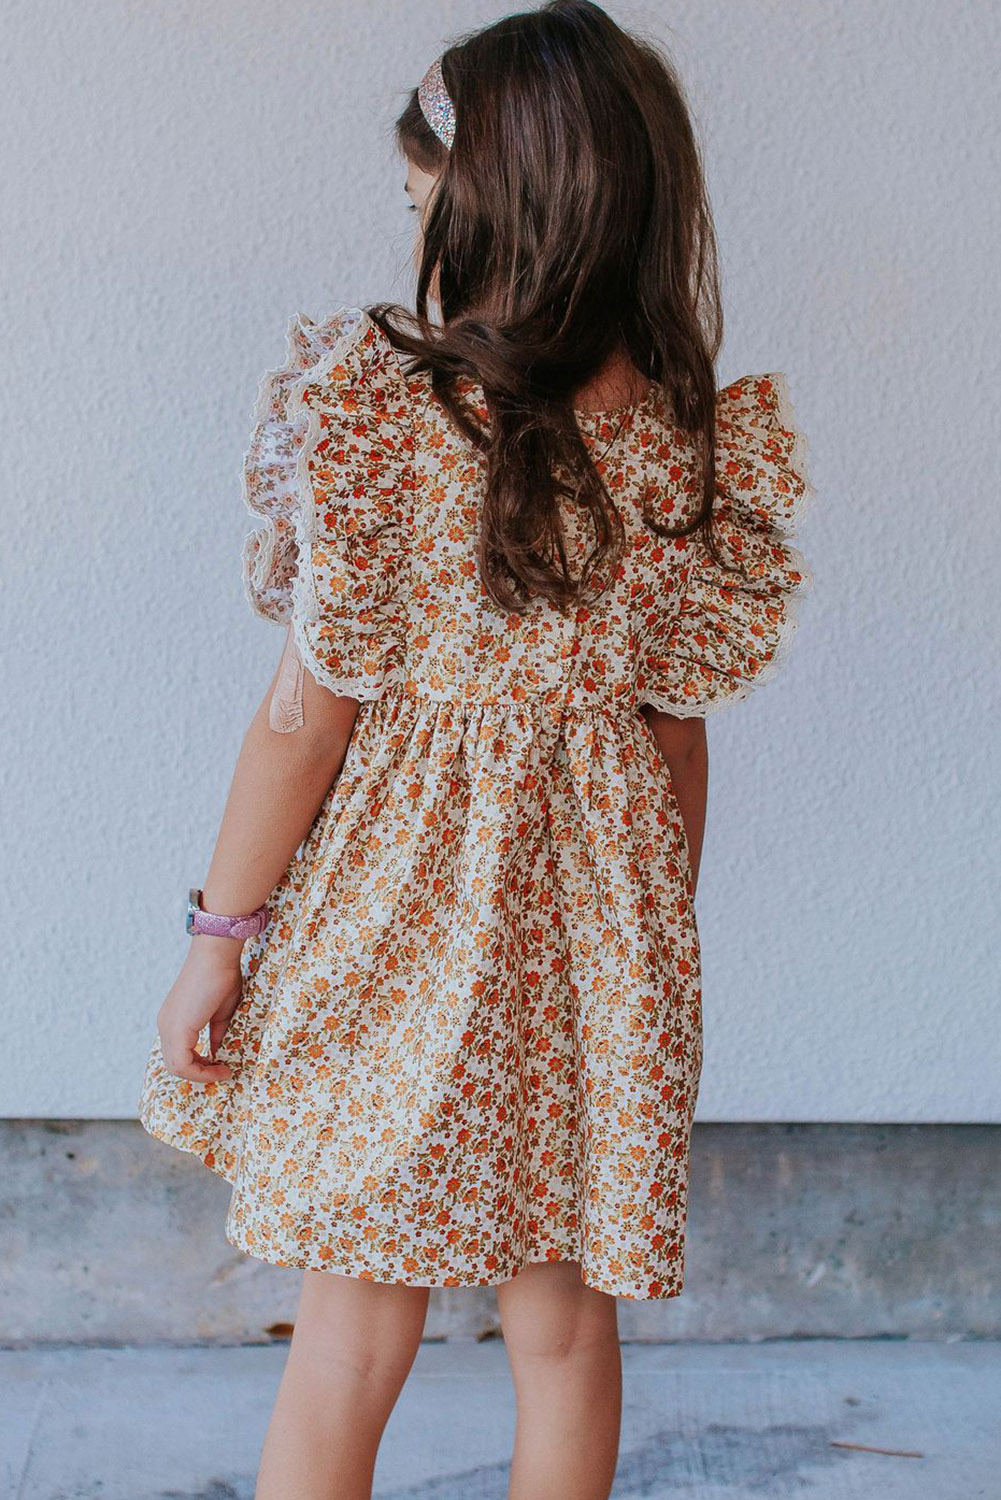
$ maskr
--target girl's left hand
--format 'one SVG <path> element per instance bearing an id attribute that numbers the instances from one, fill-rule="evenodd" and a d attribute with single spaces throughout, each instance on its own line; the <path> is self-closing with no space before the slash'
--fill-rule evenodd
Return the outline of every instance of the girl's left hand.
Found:
<path id="1" fill-rule="evenodd" d="M 231 1078 L 231 1069 L 227 1064 L 215 1061 L 215 1055 L 242 995 L 241 943 L 233 939 L 196 934 L 190 940 L 190 949 L 178 977 L 161 1006 L 157 1021 L 164 1063 L 174 1076 L 197 1082 L 218 1082 Z M 198 1037 L 206 1025 L 210 1027 L 210 1059 L 197 1052 Z"/>

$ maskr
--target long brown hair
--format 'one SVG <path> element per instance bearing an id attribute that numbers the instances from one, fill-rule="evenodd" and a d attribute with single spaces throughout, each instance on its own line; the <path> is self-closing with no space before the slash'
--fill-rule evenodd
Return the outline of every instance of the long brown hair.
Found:
<path id="1" fill-rule="evenodd" d="M 396 142 L 408 159 L 437 178 L 425 211 L 415 313 L 387 301 L 367 309 L 397 349 L 409 355 L 408 372 L 430 371 L 432 389 L 459 429 L 488 457 L 479 539 L 479 565 L 484 587 L 500 608 L 521 611 L 533 593 L 565 608 L 589 596 L 620 559 L 625 529 L 574 417 L 573 397 L 618 349 L 663 390 L 674 424 L 693 434 L 701 475 L 701 504 L 687 520 L 673 526 L 645 509 L 646 524 L 666 536 L 703 530 L 713 551 L 715 361 L 723 335 L 716 244 L 700 157 L 682 87 L 671 63 L 654 46 L 627 33 L 591 0 L 552 0 L 537 10 L 517 13 L 463 38 L 441 55 L 442 75 L 457 116 L 453 145 L 447 150 L 425 121 L 414 89 L 396 123 Z M 578 576 L 570 572 L 560 517 L 560 497 L 573 497 L 593 518 L 593 545 Z M 483 429 L 455 387 L 463 374 L 482 385 L 490 424 Z M 436 274 L 440 324 L 432 325 L 426 309 Z"/>

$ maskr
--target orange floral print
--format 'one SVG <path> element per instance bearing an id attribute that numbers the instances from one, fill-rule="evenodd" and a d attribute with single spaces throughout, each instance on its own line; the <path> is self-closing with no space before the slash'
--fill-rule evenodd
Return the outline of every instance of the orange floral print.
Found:
<path id="1" fill-rule="evenodd" d="M 451 425 L 423 374 L 406 376 L 401 358 L 362 309 L 344 307 L 325 321 L 292 320 L 286 365 L 264 377 L 245 469 L 245 496 L 259 523 L 244 545 L 244 580 L 252 606 L 290 629 L 303 663 L 321 684 L 362 704 L 342 771 L 273 894 L 269 927 L 244 946 L 244 995 L 218 1055 L 234 1069 L 228 1082 L 196 1085 L 170 1075 L 154 1042 L 142 1090 L 139 1116 L 149 1133 L 195 1155 L 234 1186 L 225 1231 L 234 1246 L 264 1261 L 418 1285 L 459 1286 L 501 1283 L 534 1259 L 578 1259 L 587 1284 L 625 1298 L 671 1298 L 683 1289 L 690 1135 L 702 1061 L 700 954 L 685 833 L 667 765 L 639 708 L 701 716 L 743 696 L 769 674 L 787 642 L 807 572 L 788 539 L 811 491 L 782 375 L 747 375 L 717 393 L 718 538 L 745 574 L 720 566 L 698 536 L 662 539 L 642 521 L 644 500 L 675 520 L 698 500 L 691 438 L 671 421 L 660 387 L 624 412 L 578 414 L 628 531 L 626 553 L 600 600 L 565 613 L 535 599 L 523 616 L 498 610 L 482 591 L 474 556 L 484 458 Z M 582 557 L 589 543 L 581 516 L 564 510 L 570 552 Z M 463 394 L 486 417 L 481 388 L 465 378 Z"/>

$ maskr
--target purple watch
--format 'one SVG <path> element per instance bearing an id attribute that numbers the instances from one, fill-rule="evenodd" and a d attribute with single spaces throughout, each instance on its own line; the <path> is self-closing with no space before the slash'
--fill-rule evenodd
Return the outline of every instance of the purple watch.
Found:
<path id="1" fill-rule="evenodd" d="M 254 936 L 263 931 L 269 919 L 268 909 L 264 904 L 252 913 L 242 916 L 227 916 L 204 911 L 201 907 L 201 889 L 192 887 L 189 891 L 186 925 L 188 935 L 199 934 L 240 939 Z"/>

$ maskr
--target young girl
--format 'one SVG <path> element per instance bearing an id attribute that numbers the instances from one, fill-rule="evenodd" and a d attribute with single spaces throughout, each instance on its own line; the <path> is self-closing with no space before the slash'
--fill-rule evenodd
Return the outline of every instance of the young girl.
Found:
<path id="1" fill-rule="evenodd" d="M 396 124 L 418 223 L 416 316 L 388 303 L 291 320 L 286 364 L 264 377 L 245 472 L 245 499 L 257 519 L 243 558 L 253 608 L 288 629 L 280 664 L 245 738 L 205 886 L 191 895 L 189 956 L 162 1007 L 140 1108 L 148 1132 L 198 1157 L 234 1185 L 226 1236 L 252 1257 L 305 1270 L 300 1309 L 258 1476 L 257 1500 L 362 1500 L 370 1495 L 377 1444 L 421 1339 L 430 1286 L 494 1286 L 518 1399 L 511 1500 L 605 1500 L 613 1482 L 621 1411 L 615 1298 L 666 1299 L 682 1291 L 690 1132 L 702 1058 L 699 944 L 693 907 L 707 793 L 706 713 L 744 696 L 775 664 L 805 572 L 788 538 L 809 488 L 783 377 L 756 373 L 716 390 L 720 321 L 712 225 L 690 118 L 671 66 L 585 0 L 557 0 L 471 35 L 431 65 Z"/>

